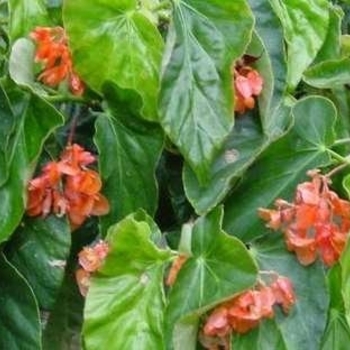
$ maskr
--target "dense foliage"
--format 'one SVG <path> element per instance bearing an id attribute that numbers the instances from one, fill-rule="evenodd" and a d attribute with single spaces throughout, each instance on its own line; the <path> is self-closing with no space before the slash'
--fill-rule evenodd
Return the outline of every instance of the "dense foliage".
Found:
<path id="1" fill-rule="evenodd" d="M 0 348 L 8 350 L 116 349 L 137 350 L 179 349 L 346 350 L 350 340 L 350 248 L 347 243 L 350 226 L 350 36 L 350 1 L 319 0 L 0 0 L 0 206 Z"/>

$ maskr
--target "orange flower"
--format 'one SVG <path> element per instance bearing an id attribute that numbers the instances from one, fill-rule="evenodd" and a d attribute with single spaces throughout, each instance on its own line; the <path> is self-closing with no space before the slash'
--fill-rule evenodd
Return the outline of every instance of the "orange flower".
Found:
<path id="1" fill-rule="evenodd" d="M 187 258 L 185 255 L 179 255 L 173 262 L 170 269 L 165 283 L 166 283 L 167 286 L 173 286 L 176 280 L 178 274 L 184 263 L 186 262 Z"/>
<path id="2" fill-rule="evenodd" d="M 296 302 L 296 298 L 291 281 L 287 278 L 279 275 L 274 272 L 268 272 L 269 276 L 272 280 L 270 286 L 262 283 L 257 285 L 255 289 L 248 290 L 219 305 L 209 314 L 203 327 L 200 339 L 203 346 L 210 349 L 211 344 L 226 344 L 227 337 L 233 332 L 243 334 L 258 326 L 262 319 L 274 317 L 273 305 L 280 305 L 285 313 L 289 313 L 290 309 Z"/>
<path id="3" fill-rule="evenodd" d="M 236 112 L 243 113 L 248 109 L 253 109 L 255 105 L 255 97 L 259 96 L 262 90 L 263 84 L 263 80 L 260 74 L 254 69 L 247 64 L 248 59 L 245 59 L 246 55 L 236 63 L 232 69 L 232 87 L 234 92 L 235 110 Z"/>
<path id="4" fill-rule="evenodd" d="M 42 64 L 43 70 L 37 79 L 49 86 L 56 87 L 64 80 L 68 80 L 70 91 L 75 95 L 79 96 L 83 94 L 85 88 L 84 85 L 73 69 L 72 60 L 65 31 L 62 27 L 38 27 L 30 33 L 30 37 L 34 40 L 37 46 L 35 57 L 35 61 Z"/>
<path id="5" fill-rule="evenodd" d="M 76 279 L 80 292 L 84 296 L 86 296 L 88 289 L 90 285 L 91 273 L 95 272 L 103 265 L 104 261 L 107 256 L 109 252 L 109 246 L 104 240 L 99 240 L 98 242 L 89 247 L 84 247 L 82 251 L 79 252 L 78 257 L 79 263 L 81 267 L 76 272 Z"/>
<path id="6" fill-rule="evenodd" d="M 350 228 L 350 202 L 340 199 L 336 193 L 330 190 L 328 186 L 329 180 L 328 178 L 319 174 L 318 171 L 310 171 L 308 174 L 312 180 L 298 185 L 293 204 L 282 200 L 277 200 L 276 203 L 277 210 L 270 210 L 263 208 L 259 208 L 259 214 L 261 218 L 267 222 L 267 226 L 275 230 L 280 230 L 284 233 L 286 243 L 288 250 L 295 252 L 300 263 L 304 265 L 308 265 L 314 262 L 319 256 L 326 266 L 331 266 L 338 261 L 345 246 Z"/>
<path id="7" fill-rule="evenodd" d="M 47 215 L 52 212 L 59 216 L 67 214 L 72 230 L 77 228 L 91 215 L 106 215 L 109 211 L 109 205 L 108 201 L 100 192 L 102 186 L 102 182 L 98 173 L 85 167 L 95 161 L 95 157 L 91 153 L 86 151 L 80 145 L 74 144 L 66 147 L 58 162 L 49 162 L 43 169 L 41 175 L 30 181 L 28 189 L 27 214 L 30 216 Z"/>

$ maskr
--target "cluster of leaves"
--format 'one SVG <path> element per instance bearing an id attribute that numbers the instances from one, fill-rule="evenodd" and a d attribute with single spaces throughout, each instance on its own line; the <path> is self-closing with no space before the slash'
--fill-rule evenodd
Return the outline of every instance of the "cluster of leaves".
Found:
<path id="1" fill-rule="evenodd" d="M 344 197 L 350 194 L 350 176 L 347 172 L 350 130 L 350 99 L 347 85 L 350 81 L 350 56 L 348 30 L 349 7 L 347 1 L 313 0 L 122 0 L 0 0 L 0 170 L 0 244 L 0 297 L 0 349 L 15 349 L 200 349 L 198 336 L 212 309 L 256 286 L 259 270 L 273 271 L 290 279 L 295 293 L 295 303 L 287 316 L 276 307 L 274 319 L 265 319 L 246 334 L 234 334 L 225 347 L 238 349 L 284 350 L 345 349 L 350 339 L 350 248 L 346 245 L 338 262 L 328 269 L 319 259 L 303 267 L 285 245 L 283 235 L 271 232 L 257 214 L 257 209 L 270 207 L 277 198 L 291 199 L 297 185 L 307 179 L 306 171 L 317 168 L 332 175 L 334 190 Z M 72 233 L 66 216 L 29 217 L 26 213 L 28 183 L 46 163 L 57 160 L 70 140 L 99 155 L 95 178 L 102 179 L 102 193 L 109 203 L 109 213 L 97 219 L 91 218 Z M 60 77 L 77 75 L 85 83 L 72 90 L 72 81 L 45 85 L 40 66 L 35 61 L 37 47 L 30 34 L 38 27 L 63 27 L 67 36 L 62 42 L 69 47 L 69 72 L 60 69 Z M 80 294 L 74 275 L 79 266 L 78 254 L 86 256 L 102 238 L 108 245 L 92 271 L 88 269 L 89 286 L 85 300 Z M 236 117 L 232 69 L 244 55 L 254 58 L 253 68 L 239 72 L 241 78 L 258 80 L 258 88 L 238 91 L 247 100 Z M 178 256 L 187 256 L 170 286 L 164 286 L 170 266 Z M 53 69 L 58 58 L 54 59 L 46 68 Z"/>

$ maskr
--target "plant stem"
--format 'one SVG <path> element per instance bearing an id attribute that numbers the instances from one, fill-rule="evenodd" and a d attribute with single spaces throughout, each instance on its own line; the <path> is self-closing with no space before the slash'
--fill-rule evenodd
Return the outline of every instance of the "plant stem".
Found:
<path id="1" fill-rule="evenodd" d="M 350 143 L 350 138 L 345 138 L 337 140 L 334 142 L 334 145 L 340 145 L 348 143 Z"/>
<path id="2" fill-rule="evenodd" d="M 52 96 L 45 96 L 45 99 L 49 102 L 55 103 L 66 102 L 76 102 L 83 103 L 88 102 L 83 98 L 78 96 L 62 95 L 56 95 Z"/>

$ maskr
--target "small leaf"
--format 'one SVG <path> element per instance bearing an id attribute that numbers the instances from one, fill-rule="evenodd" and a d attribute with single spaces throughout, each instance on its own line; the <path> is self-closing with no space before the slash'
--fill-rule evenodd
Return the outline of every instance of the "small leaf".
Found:
<path id="1" fill-rule="evenodd" d="M 70 239 L 71 235 L 69 227 L 65 220 L 60 219 L 53 216 L 46 217 L 48 218 L 29 219 L 22 223 L 7 248 L 11 251 L 8 254 L 9 261 L 17 268 L 30 284 L 41 308 L 47 310 L 51 310 L 54 304 L 63 280 L 66 264 L 70 249 Z"/>
<path id="2" fill-rule="evenodd" d="M 248 241 L 264 233 L 264 223 L 258 218 L 257 211 L 259 207 L 268 207 L 278 198 L 289 199 L 293 194 L 296 185 L 301 181 L 306 179 L 306 172 L 311 169 L 322 167 L 330 163 L 330 157 L 327 150 L 334 142 L 334 125 L 336 118 L 336 111 L 334 106 L 329 100 L 322 97 L 311 96 L 297 102 L 292 111 L 296 123 L 286 136 L 271 145 L 261 156 L 248 172 L 240 185 L 232 194 L 225 203 L 225 210 L 224 227 L 228 232 Z"/>
<path id="3" fill-rule="evenodd" d="M 305 70 L 312 62 L 322 46 L 327 34 L 329 21 L 328 0 L 322 0 L 269 0 L 275 10 L 281 21 L 284 31 L 288 49 L 288 75 L 287 79 L 291 90 L 295 89 Z"/>
<path id="4" fill-rule="evenodd" d="M 95 142 L 99 151 L 99 162 L 101 175 L 104 181 L 103 190 L 111 205 L 111 209 L 109 214 L 101 218 L 104 233 L 111 224 L 113 224 L 141 207 L 152 215 L 156 211 L 158 193 L 155 177 L 155 170 L 163 145 L 163 133 L 157 125 L 144 121 L 137 117 L 142 103 L 140 97 L 131 90 L 122 90 L 114 84 L 106 84 L 103 91 L 108 104 L 106 112 L 99 114 L 96 123 L 96 129 Z M 110 160 L 113 153 L 114 161 Z"/>
<path id="5" fill-rule="evenodd" d="M 38 306 L 33 293 L 30 287 L 26 281 L 12 265 L 6 259 L 2 252 L 0 255 L 0 294 L 3 302 L 0 308 L 0 348 L 8 350 L 26 350 L 41 349 L 41 327 Z"/>
<path id="6" fill-rule="evenodd" d="M 241 241 L 233 237 L 228 236 L 221 228 L 222 214 L 222 208 L 216 208 L 205 217 L 199 218 L 194 225 L 192 232 L 192 253 L 181 269 L 169 296 L 169 303 L 166 316 L 166 333 L 169 350 L 175 345 L 175 349 L 194 348 L 194 344 L 189 344 L 191 338 L 181 338 L 173 330 L 174 325 L 178 323 L 184 325 L 189 316 L 192 322 L 188 325 L 191 329 L 198 321 L 198 317 L 205 311 L 222 301 L 252 286 L 256 280 L 257 268 L 249 253 Z"/>
<path id="7" fill-rule="evenodd" d="M 93 279 L 87 296 L 85 308 L 84 337 L 86 350 L 107 349 L 113 344 L 113 348 L 135 350 L 164 349 L 163 324 L 163 315 L 165 304 L 163 286 L 163 272 L 165 265 L 173 255 L 169 250 L 161 250 L 151 241 L 152 227 L 147 223 L 151 220 L 145 213 L 139 212 L 129 216 L 109 229 L 106 239 L 111 248 L 103 266 Z"/>
<path id="8" fill-rule="evenodd" d="M 163 41 L 156 27 L 143 15 L 137 11 L 137 0 L 114 1 L 106 0 L 77 0 L 65 2 L 63 11 L 65 27 L 69 37 L 74 59 L 75 68 L 84 80 L 93 88 L 100 92 L 105 81 L 109 80 L 123 88 L 136 90 L 141 96 L 143 101 L 142 114 L 146 119 L 157 120 L 157 95 L 159 87 L 159 72 L 163 47 Z"/>
<path id="9" fill-rule="evenodd" d="M 325 61 L 313 66 L 307 70 L 304 74 L 304 81 L 310 85 L 319 88 L 335 88 L 350 83 L 350 58 L 342 58 L 344 59 L 329 60 Z"/>
<path id="10" fill-rule="evenodd" d="M 10 20 L 9 24 L 10 30 L 10 37 L 13 43 L 17 39 L 21 37 L 26 37 L 36 26 L 40 26 L 49 25 L 50 23 L 49 17 L 46 8 L 46 0 L 8 0 L 9 8 Z"/>
<path id="11" fill-rule="evenodd" d="M 173 20 L 170 26 L 167 41 L 163 62 L 163 70 L 160 97 L 160 121 L 165 131 L 173 143 L 177 146 L 196 175 L 200 183 L 204 184 L 208 179 L 208 171 L 215 155 L 223 143 L 233 125 L 232 98 L 230 65 L 243 54 L 245 47 L 249 43 L 252 26 L 252 17 L 245 1 L 239 0 L 233 1 L 203 1 L 184 0 L 174 2 Z M 231 35 L 238 32 L 240 35 Z"/>

